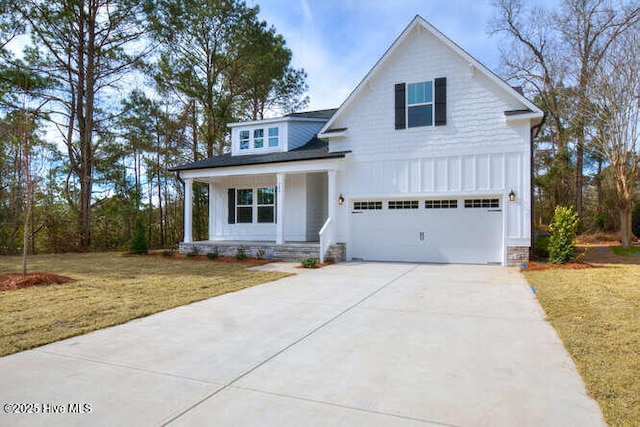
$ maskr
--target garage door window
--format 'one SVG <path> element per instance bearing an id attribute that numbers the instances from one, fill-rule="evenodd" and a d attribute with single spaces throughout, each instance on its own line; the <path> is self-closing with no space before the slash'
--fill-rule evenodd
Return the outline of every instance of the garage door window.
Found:
<path id="1" fill-rule="evenodd" d="M 363 201 L 361 202 L 354 202 L 354 210 L 381 210 L 382 208 L 382 202 L 380 201 Z"/>
<path id="2" fill-rule="evenodd" d="M 500 208 L 499 199 L 465 199 L 465 208 Z"/>
<path id="3" fill-rule="evenodd" d="M 388 204 L 388 209 L 418 209 L 419 207 L 419 201 L 417 200 L 407 200 L 403 201 L 389 201 Z"/>
<path id="4" fill-rule="evenodd" d="M 428 209 L 440 209 L 457 208 L 457 200 L 426 200 L 425 203 L 425 208 Z"/>

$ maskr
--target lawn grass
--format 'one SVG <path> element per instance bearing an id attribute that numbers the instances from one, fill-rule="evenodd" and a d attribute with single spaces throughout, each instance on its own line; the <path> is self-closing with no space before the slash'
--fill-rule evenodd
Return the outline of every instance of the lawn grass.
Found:
<path id="1" fill-rule="evenodd" d="M 242 264 L 217 263 L 210 261 L 178 260 L 147 256 L 124 257 L 119 253 L 91 253 L 85 254 L 42 255 L 29 258 L 29 271 L 44 271 L 77 279 L 74 283 L 28 288 L 0 293 L 0 356 L 6 355 L 109 326 L 116 325 L 161 311 L 288 276 L 284 273 L 246 270 Z M 0 257 L 0 273 L 6 273 L 20 271 L 21 257 Z"/>
<path id="2" fill-rule="evenodd" d="M 527 279 L 535 288 L 537 296 L 547 315 L 548 319 L 558 332 L 584 380 L 587 388 L 601 406 L 606 422 L 613 426 L 640 426 L 640 265 L 607 265 L 600 268 L 577 270 L 563 270 L 557 269 L 524 273 Z"/>
<path id="3" fill-rule="evenodd" d="M 630 246 L 626 248 L 622 246 L 613 246 L 612 249 L 615 254 L 619 256 L 640 256 L 640 247 L 634 246 Z"/>

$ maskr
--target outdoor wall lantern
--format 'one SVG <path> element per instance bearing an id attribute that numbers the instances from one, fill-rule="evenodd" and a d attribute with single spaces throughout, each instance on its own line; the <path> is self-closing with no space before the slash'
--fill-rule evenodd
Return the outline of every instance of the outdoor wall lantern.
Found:
<path id="1" fill-rule="evenodd" d="M 338 203 L 341 207 L 344 204 L 345 200 L 342 194 L 341 193 L 338 199 Z"/>
<path id="2" fill-rule="evenodd" d="M 511 201 L 515 201 L 516 196 L 513 190 L 512 188 L 508 196 L 510 202 Z"/>

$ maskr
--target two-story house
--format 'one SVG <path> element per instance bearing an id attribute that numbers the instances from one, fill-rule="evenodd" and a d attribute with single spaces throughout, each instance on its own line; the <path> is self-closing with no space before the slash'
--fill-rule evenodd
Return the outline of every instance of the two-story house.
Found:
<path id="1" fill-rule="evenodd" d="M 515 264 L 527 259 L 531 242 L 531 140 L 544 115 L 537 107 L 423 19 L 417 15 L 338 109 L 298 113 L 279 118 L 231 124 L 231 153 L 174 168 L 185 183 L 185 236 L 180 250 L 189 251 L 193 244 L 208 252 L 214 245 L 221 253 L 234 251 L 239 245 L 281 258 L 296 258 L 306 251 L 323 258 L 328 254 L 335 259 L 456 263 L 481 263 Z M 209 184 L 209 241 L 192 242 L 192 184 L 194 180 Z"/>

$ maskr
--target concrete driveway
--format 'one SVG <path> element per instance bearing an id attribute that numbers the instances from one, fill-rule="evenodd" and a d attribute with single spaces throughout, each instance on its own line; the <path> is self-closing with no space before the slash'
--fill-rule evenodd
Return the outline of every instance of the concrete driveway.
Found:
<path id="1" fill-rule="evenodd" d="M 160 313 L 156 315 L 0 359 L 0 425 L 131 425 L 300 426 L 422 426 L 426 425 L 503 426 L 603 426 L 600 408 L 587 396 L 581 378 L 523 278 L 515 269 L 491 266 L 397 264 L 393 263 L 346 263 L 301 273 L 289 278 Z M 39 413 L 14 414 L 15 409 Z"/>

